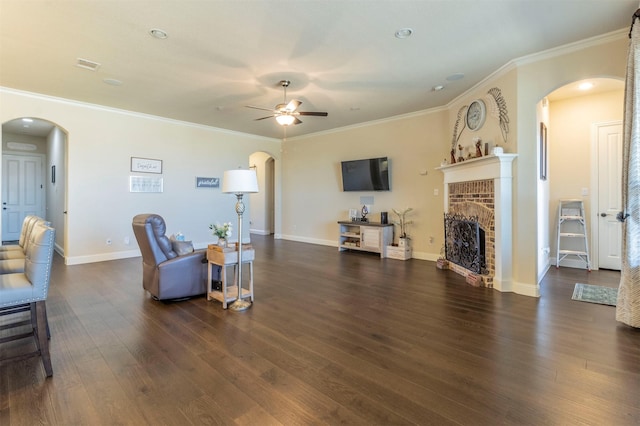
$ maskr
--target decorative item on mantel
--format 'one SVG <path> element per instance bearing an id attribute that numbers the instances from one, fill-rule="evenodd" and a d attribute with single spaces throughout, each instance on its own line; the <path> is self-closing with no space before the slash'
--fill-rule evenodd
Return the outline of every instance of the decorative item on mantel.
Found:
<path id="1" fill-rule="evenodd" d="M 483 155 L 481 146 L 482 144 L 482 139 L 479 137 L 473 139 L 475 143 L 476 150 L 476 154 L 475 157 L 478 158 L 482 157 Z"/>
<path id="2" fill-rule="evenodd" d="M 218 223 L 209 225 L 209 229 L 213 230 L 212 234 L 218 237 L 218 246 L 223 247 L 223 248 L 227 246 L 227 239 L 231 236 L 232 226 L 230 222 L 226 222 L 221 225 Z"/>
<path id="3" fill-rule="evenodd" d="M 497 86 L 489 89 L 485 96 L 472 102 L 472 105 L 486 105 L 487 111 L 491 117 L 497 119 L 504 145 L 508 142 L 509 126 L 509 121 L 507 105 L 501 91 Z M 451 142 L 450 159 L 450 164 L 454 164 L 457 162 L 464 161 L 464 157 L 462 154 L 463 148 L 459 141 L 461 136 L 467 128 L 472 131 L 479 131 L 482 126 L 481 122 L 477 128 L 469 128 L 465 116 L 470 113 L 471 105 L 464 105 L 458 111 Z M 476 147 L 476 152 L 475 159 L 482 156 L 481 148 L 477 144 L 478 141 L 474 140 Z M 485 157 L 489 152 L 489 146 L 485 143 L 484 152 Z M 456 145 L 460 153 L 456 158 Z M 502 151 L 496 153 L 494 148 L 493 154 L 498 155 L 502 153 Z M 471 151 L 467 157 L 472 158 Z"/>

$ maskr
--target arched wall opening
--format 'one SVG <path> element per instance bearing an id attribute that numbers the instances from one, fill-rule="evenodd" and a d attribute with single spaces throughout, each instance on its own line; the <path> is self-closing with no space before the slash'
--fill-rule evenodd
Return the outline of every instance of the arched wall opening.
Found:
<path id="1" fill-rule="evenodd" d="M 614 163 L 605 171 L 608 162 L 614 159 L 609 154 L 598 152 L 598 130 L 603 125 L 612 130 L 608 125 L 622 124 L 624 97 L 624 82 L 621 78 L 599 77 L 569 82 L 549 92 L 538 104 L 536 109 L 539 126 L 537 132 L 538 169 L 537 200 L 538 232 L 537 238 L 538 252 L 538 282 L 540 282 L 548 269 L 557 264 L 558 238 L 558 208 L 560 199 L 578 199 L 584 201 L 588 249 L 591 269 L 598 269 L 602 263 L 604 253 L 599 252 L 598 247 L 607 240 L 615 241 L 612 229 L 604 229 L 601 222 L 599 204 L 614 201 L 620 195 L 613 190 L 604 201 L 602 194 L 605 175 L 616 172 Z M 586 263 L 575 256 L 569 256 L 560 262 L 560 266 L 586 269 Z M 572 241 L 560 240 L 563 248 L 579 250 L 582 239 Z M 594 86 L 587 90 L 580 90 L 579 85 L 588 81 Z M 543 135 L 546 129 L 546 141 Z M 609 152 L 615 157 L 615 152 Z"/>
<path id="2" fill-rule="evenodd" d="M 276 162 L 273 156 L 266 152 L 256 152 L 251 154 L 249 160 L 250 168 L 255 170 L 258 180 L 259 188 L 260 192 L 250 195 L 251 208 L 250 213 L 249 224 L 251 233 L 262 235 L 268 235 L 277 234 L 276 225 L 279 212 L 276 203 L 276 195 L 277 191 L 276 178 Z"/>
<path id="3" fill-rule="evenodd" d="M 19 117 L 2 123 L 2 199 L 3 205 L 2 218 L 2 242 L 15 240 L 20 231 L 25 215 L 34 214 L 47 219 L 56 230 L 55 250 L 64 257 L 66 240 L 67 146 L 68 133 L 61 126 L 45 118 L 33 117 Z"/>

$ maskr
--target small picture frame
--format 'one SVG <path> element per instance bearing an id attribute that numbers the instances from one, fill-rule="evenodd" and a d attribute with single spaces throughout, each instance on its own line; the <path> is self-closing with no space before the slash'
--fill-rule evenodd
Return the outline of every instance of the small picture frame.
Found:
<path id="1" fill-rule="evenodd" d="M 131 172 L 136 172 L 162 174 L 162 160 L 144 158 L 136 157 L 131 157 Z"/>
<path id="2" fill-rule="evenodd" d="M 548 168 L 548 152 L 547 131 L 547 127 L 542 121 L 540 124 L 540 180 L 547 180 Z"/>

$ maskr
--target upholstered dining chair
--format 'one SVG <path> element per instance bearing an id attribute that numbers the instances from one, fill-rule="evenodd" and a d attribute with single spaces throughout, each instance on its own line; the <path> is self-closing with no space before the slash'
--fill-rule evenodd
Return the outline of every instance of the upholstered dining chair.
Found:
<path id="1" fill-rule="evenodd" d="M 49 226 L 51 223 L 35 215 L 26 215 L 21 229 L 21 233 L 18 245 L 0 245 L 0 260 L 17 259 L 24 259 L 26 254 L 26 249 L 30 241 L 29 237 L 36 223 L 42 222 Z"/>
<path id="2" fill-rule="evenodd" d="M 142 280 L 143 288 L 151 294 L 154 299 L 161 300 L 181 299 L 204 294 L 206 293 L 207 267 L 206 250 L 195 250 L 189 253 L 178 254 L 174 248 L 170 239 L 166 235 L 166 225 L 164 219 L 158 214 L 138 214 L 133 219 L 132 227 L 142 255 Z"/>
<path id="3" fill-rule="evenodd" d="M 0 274 L 24 272 L 25 268 L 25 264 L 24 260 L 27 248 L 30 242 L 30 235 L 36 223 L 43 223 L 49 227 L 51 223 L 35 215 L 27 215 L 23 222 L 20 239 L 18 245 L 0 245 Z"/>
<path id="4" fill-rule="evenodd" d="M 23 250 L 24 244 L 26 239 L 27 229 L 31 227 L 35 222 L 38 216 L 32 215 L 26 215 L 23 221 L 21 229 L 21 234 L 19 240 L 19 244 L 17 245 L 13 244 L 9 245 L 0 245 L 0 252 L 5 251 L 19 250 Z"/>
<path id="5" fill-rule="evenodd" d="M 8 319 L 2 322 L 1 330 L 8 330 L 15 329 L 15 333 L 4 334 L 0 338 L 0 344 L 33 336 L 36 344 L 36 349 L 32 352 L 16 354 L 4 358 L 0 357 L 0 363 L 20 360 L 34 356 L 41 356 L 45 372 L 47 377 L 52 376 L 53 372 L 49 350 L 49 334 L 45 300 L 46 301 L 48 294 L 54 250 L 55 230 L 42 222 L 38 222 L 33 227 L 30 234 L 24 261 L 24 272 L 12 273 L 0 275 L 0 315 Z M 21 312 L 29 312 L 31 317 L 25 321 Z M 23 331 L 28 327 L 29 331 Z"/>

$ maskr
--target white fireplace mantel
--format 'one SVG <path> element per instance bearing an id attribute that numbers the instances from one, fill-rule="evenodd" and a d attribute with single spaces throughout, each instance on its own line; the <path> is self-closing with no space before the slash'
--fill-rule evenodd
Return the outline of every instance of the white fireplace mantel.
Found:
<path id="1" fill-rule="evenodd" d="M 512 163 L 518 154 L 499 154 L 497 155 L 490 155 L 466 160 L 462 162 L 441 166 L 436 169 L 443 172 L 445 178 L 444 183 L 448 183 L 463 182 L 499 178 L 512 178 Z M 444 201 L 447 202 L 447 197 Z"/>
<path id="2" fill-rule="evenodd" d="M 512 273 L 513 269 L 512 244 L 512 213 L 513 209 L 512 184 L 512 163 L 518 154 L 497 154 L 466 160 L 462 162 L 443 166 L 436 168 L 444 173 L 444 209 L 447 213 L 449 209 L 449 183 L 467 182 L 494 179 L 494 187 L 495 259 L 495 275 L 493 281 L 493 288 L 503 292 L 513 291 Z"/>

